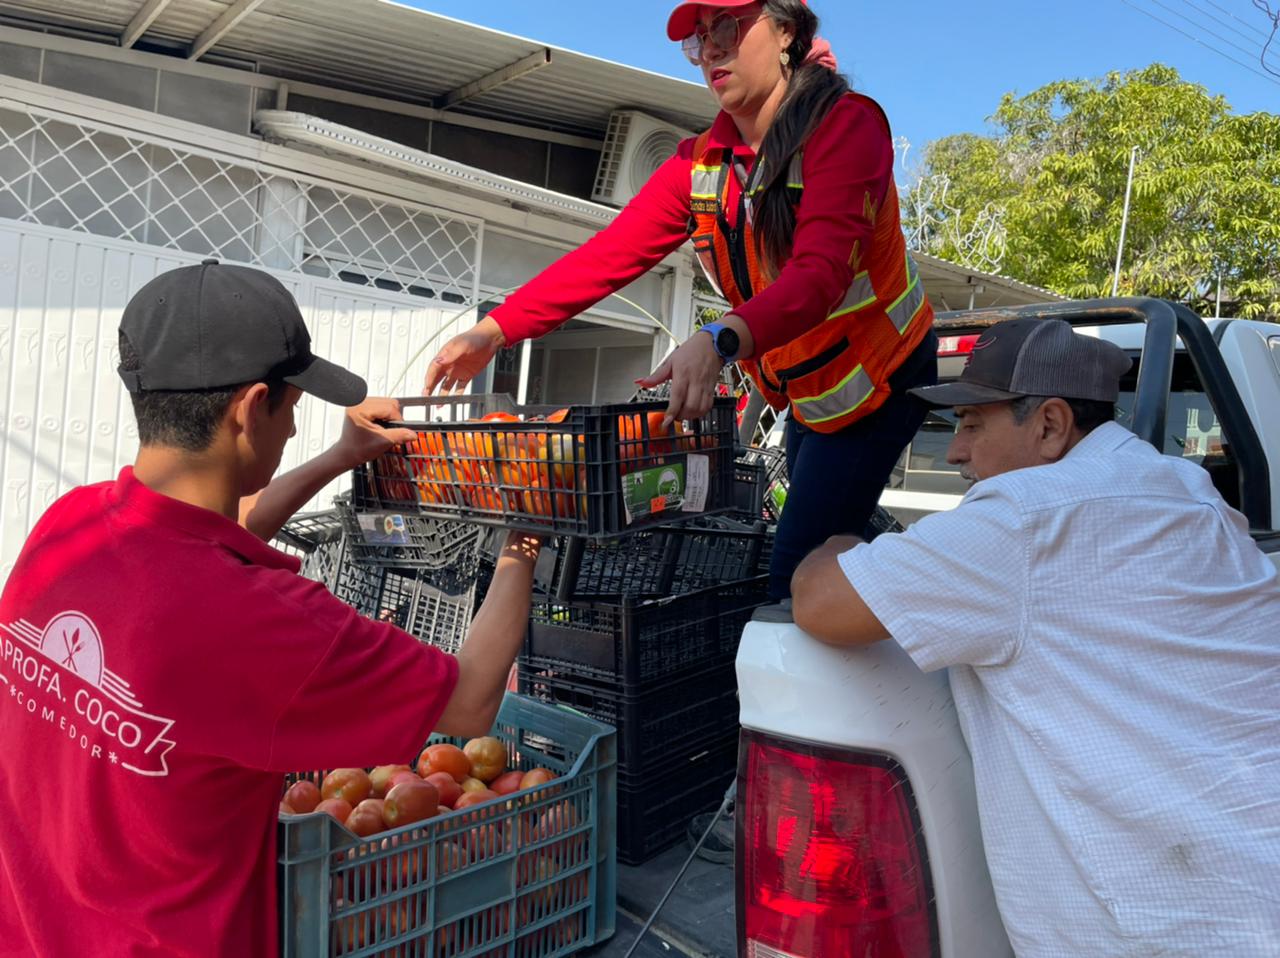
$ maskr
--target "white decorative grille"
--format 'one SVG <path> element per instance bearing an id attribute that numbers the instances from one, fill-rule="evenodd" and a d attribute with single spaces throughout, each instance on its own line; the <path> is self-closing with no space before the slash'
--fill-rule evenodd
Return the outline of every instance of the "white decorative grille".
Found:
<path id="1" fill-rule="evenodd" d="M 422 206 L 305 179 L 246 161 L 75 118 L 57 116 L 26 104 L 0 101 L 0 217 L 265 267 L 293 271 L 461 304 L 477 301 L 481 224 Z"/>

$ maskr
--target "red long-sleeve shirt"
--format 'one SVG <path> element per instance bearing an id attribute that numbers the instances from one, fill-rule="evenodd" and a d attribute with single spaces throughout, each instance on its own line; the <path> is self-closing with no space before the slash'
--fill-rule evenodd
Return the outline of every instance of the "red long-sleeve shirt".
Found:
<path id="1" fill-rule="evenodd" d="M 775 282 L 733 312 L 746 323 L 754 338 L 756 356 L 786 343 L 820 323 L 843 298 L 856 272 L 850 265 L 856 243 L 866 251 L 875 229 L 865 210 L 865 197 L 870 194 L 878 209 L 890 184 L 894 159 L 890 131 L 877 109 L 856 98 L 843 98 L 811 135 L 803 154 L 804 191 L 798 210 L 792 253 Z M 491 313 L 509 343 L 542 335 L 638 278 L 688 239 L 693 139 L 687 139 L 607 228 L 536 276 Z M 730 115 L 722 112 L 711 127 L 711 145 L 731 148 L 750 170 L 756 155 L 741 139 Z M 739 185 L 732 175 L 727 215 L 736 221 Z"/>

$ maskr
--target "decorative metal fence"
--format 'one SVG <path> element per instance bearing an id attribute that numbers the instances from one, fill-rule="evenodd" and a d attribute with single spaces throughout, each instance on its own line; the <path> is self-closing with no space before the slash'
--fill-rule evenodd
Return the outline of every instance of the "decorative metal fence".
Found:
<path id="1" fill-rule="evenodd" d="M 478 291 L 482 222 L 407 202 L 271 169 L 249 160 L 53 111 L 0 97 L 0 217 L 279 270 L 286 270 L 459 304 L 475 303 Z"/>

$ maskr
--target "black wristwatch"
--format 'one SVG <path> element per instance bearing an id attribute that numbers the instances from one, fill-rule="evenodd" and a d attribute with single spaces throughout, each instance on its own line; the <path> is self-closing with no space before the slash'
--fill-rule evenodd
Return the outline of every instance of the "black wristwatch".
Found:
<path id="1" fill-rule="evenodd" d="M 736 360 L 740 347 L 740 339 L 736 331 L 720 322 L 712 322 L 702 326 L 699 330 L 711 335 L 715 350 L 725 364 Z"/>

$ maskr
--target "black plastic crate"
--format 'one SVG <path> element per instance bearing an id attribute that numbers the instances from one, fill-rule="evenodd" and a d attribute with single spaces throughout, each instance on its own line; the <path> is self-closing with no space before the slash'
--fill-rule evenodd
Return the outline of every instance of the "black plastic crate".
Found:
<path id="1" fill-rule="evenodd" d="M 617 859 L 622 864 L 639 865 L 684 839 L 690 821 L 695 815 L 717 809 L 736 774 L 738 731 L 735 725 L 720 739 L 693 752 L 670 756 L 661 768 L 639 776 L 619 770 L 617 781 Z"/>
<path id="2" fill-rule="evenodd" d="M 677 681 L 660 683 L 635 695 L 621 691 L 616 683 L 587 680 L 570 668 L 533 668 L 523 659 L 517 667 L 520 693 L 554 704 L 564 705 L 614 727 L 617 731 L 619 770 L 638 775 L 660 768 L 668 755 L 673 751 L 695 751 L 738 727 L 739 710 L 734 659 L 730 657 Z"/>
<path id="3" fill-rule="evenodd" d="M 739 459 L 734 465 L 734 499 L 733 514 L 753 519 L 765 518 L 765 503 L 768 484 L 768 473 L 764 462 Z"/>
<path id="4" fill-rule="evenodd" d="M 742 632 L 756 608 L 767 603 L 767 576 L 758 576 L 741 581 L 726 583 L 666 599 L 643 601 L 629 595 L 609 601 L 563 604 L 547 599 L 537 599 L 532 607 L 530 625 L 520 662 L 535 671 L 556 671 L 592 680 L 615 683 L 621 693 L 638 694 L 649 683 L 673 678 L 726 660 L 733 661 Z"/>
<path id="5" fill-rule="evenodd" d="M 445 569 L 471 560 L 478 548 L 481 530 L 471 523 L 431 518 L 414 512 L 372 511 L 357 511 L 348 496 L 335 499 L 335 509 L 348 543 L 349 556 L 354 561 L 368 565 L 382 565 L 399 568 Z"/>
<path id="6" fill-rule="evenodd" d="M 475 584 L 474 571 L 469 574 L 455 569 L 433 573 L 425 570 L 401 570 L 378 566 L 366 566 L 348 561 L 341 561 L 331 590 L 334 595 L 367 617 L 392 623 L 427 643 L 450 652 L 456 652 L 465 640 L 473 616 Z"/>
<path id="7" fill-rule="evenodd" d="M 352 503 L 361 511 L 416 511 L 421 515 L 563 535 L 607 538 L 642 528 L 728 510 L 733 506 L 734 409 L 731 399 L 717 399 L 706 417 L 660 432 L 665 403 L 648 402 L 555 408 L 515 405 L 508 396 L 419 397 L 400 401 L 403 408 L 426 407 L 426 421 L 400 423 L 418 432 L 420 438 L 354 470 Z"/>
<path id="8" fill-rule="evenodd" d="M 763 521 L 750 525 L 719 516 L 701 518 L 677 527 L 661 527 L 610 540 L 562 539 L 558 544 L 555 563 L 548 582 L 535 582 L 535 588 L 561 601 L 617 598 L 623 595 L 658 597 L 683 594 L 711 586 L 745 579 L 757 574 L 760 554 L 765 545 L 766 527 Z"/>
<path id="9" fill-rule="evenodd" d="M 277 548 L 295 555 L 303 555 L 311 552 L 321 545 L 334 543 L 343 537 L 343 524 L 336 508 L 328 510 L 297 515 L 290 519 L 278 532 L 273 543 Z"/>
<path id="10" fill-rule="evenodd" d="M 757 466 L 765 472 L 762 481 L 763 491 L 761 506 L 765 517 L 774 522 L 778 521 L 789 487 L 789 483 L 785 450 L 774 447 L 750 446 L 740 451 L 738 466 Z M 745 495 L 738 487 L 735 491 L 740 495 Z M 740 474 L 745 482 L 746 473 Z"/>

